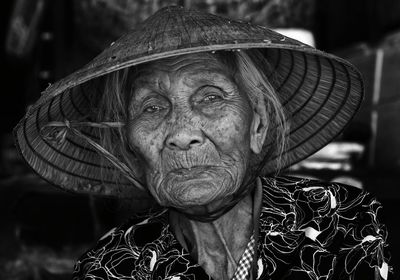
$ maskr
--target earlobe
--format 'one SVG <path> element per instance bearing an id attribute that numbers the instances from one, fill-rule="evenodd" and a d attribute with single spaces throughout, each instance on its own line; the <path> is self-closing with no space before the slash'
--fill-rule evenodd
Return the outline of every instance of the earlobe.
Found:
<path id="1" fill-rule="evenodd" d="M 254 108 L 254 112 L 253 119 L 251 126 L 250 139 L 250 148 L 255 154 L 259 154 L 262 150 L 266 137 L 268 129 L 269 121 L 268 117 L 265 103 L 264 98 L 260 97 L 258 101 L 256 108 Z"/>

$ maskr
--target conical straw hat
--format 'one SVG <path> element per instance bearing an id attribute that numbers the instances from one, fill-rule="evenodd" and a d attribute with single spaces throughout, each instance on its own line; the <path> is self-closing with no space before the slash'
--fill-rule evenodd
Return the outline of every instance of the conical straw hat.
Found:
<path id="1" fill-rule="evenodd" d="M 17 144 L 23 157 L 34 170 L 47 181 L 68 190 L 114 196 L 132 196 L 141 197 L 146 195 L 132 187 L 132 183 L 123 176 L 118 169 L 101 161 L 98 153 L 81 137 L 62 129 L 52 131 L 53 136 L 65 135 L 61 141 L 51 141 L 49 135 L 43 135 L 43 129 L 49 122 L 60 121 L 65 122 L 67 126 L 74 121 L 90 121 L 90 100 L 92 96 L 85 95 L 85 90 L 70 90 L 74 88 L 85 88 L 91 80 L 120 69 L 163 58 L 191 53 L 216 51 L 221 50 L 260 49 L 272 66 L 279 79 L 273 84 L 286 112 L 290 127 L 288 147 L 284 154 L 286 166 L 290 166 L 312 154 L 324 146 L 340 133 L 356 112 L 360 105 L 363 93 L 363 84 L 360 74 L 349 62 L 330 54 L 325 53 L 261 26 L 257 26 L 194 10 L 186 10 L 180 7 L 168 7 L 160 10 L 133 30 L 123 36 L 84 67 L 52 85 L 45 90 L 39 100 L 31 107 L 15 129 Z M 277 156 L 272 155 L 264 160 L 264 165 L 260 175 L 274 173 L 276 166 Z M 98 142 L 99 133 L 97 127 L 81 127 L 80 133 Z"/>

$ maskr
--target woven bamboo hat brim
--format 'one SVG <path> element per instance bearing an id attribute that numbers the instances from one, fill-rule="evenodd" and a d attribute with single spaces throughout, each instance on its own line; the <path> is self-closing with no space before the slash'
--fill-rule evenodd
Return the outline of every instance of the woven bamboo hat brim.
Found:
<path id="1" fill-rule="evenodd" d="M 51 132 L 56 135 L 64 134 L 63 141 L 50 141 L 48 136 L 42 134 L 42 128 L 52 121 L 67 121 L 66 126 L 74 121 L 91 121 L 89 103 L 92 96 L 88 96 L 84 90 L 70 90 L 85 87 L 89 81 L 117 70 L 162 58 L 191 53 L 223 50 L 260 49 L 280 78 L 273 83 L 286 112 L 290 127 L 288 148 L 284 155 L 287 167 L 307 157 L 323 147 L 340 133 L 356 112 L 360 105 L 363 93 L 363 84 L 359 72 L 348 62 L 333 55 L 322 52 L 264 27 L 227 19 L 222 17 L 193 10 L 186 10 L 180 7 L 168 7 L 160 10 L 136 28 L 122 37 L 84 67 L 47 88 L 37 102 L 31 107 L 15 129 L 15 135 L 21 154 L 31 167 L 42 177 L 48 181 L 67 190 L 115 196 L 142 196 L 124 176 L 116 176 L 120 171 L 112 165 L 104 164 L 99 155 L 90 145 L 75 134 L 62 129 Z M 274 173 L 278 155 L 270 155 L 265 161 L 260 175 Z M 79 131 L 84 135 L 98 142 L 99 129 L 95 127 L 83 127 Z"/>

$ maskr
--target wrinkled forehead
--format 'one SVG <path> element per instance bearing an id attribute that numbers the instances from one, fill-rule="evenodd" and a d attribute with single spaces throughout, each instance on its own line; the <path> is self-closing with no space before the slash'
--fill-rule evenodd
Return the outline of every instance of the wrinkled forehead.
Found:
<path id="1" fill-rule="evenodd" d="M 219 56 L 209 53 L 197 53 L 195 54 L 189 54 L 157 60 L 140 66 L 135 70 L 134 78 L 137 83 L 152 77 L 157 73 L 163 73 L 172 74 L 177 76 L 194 77 L 200 76 L 204 79 L 224 78 L 232 80 L 233 72 L 233 68 L 224 61 L 228 61 Z"/>

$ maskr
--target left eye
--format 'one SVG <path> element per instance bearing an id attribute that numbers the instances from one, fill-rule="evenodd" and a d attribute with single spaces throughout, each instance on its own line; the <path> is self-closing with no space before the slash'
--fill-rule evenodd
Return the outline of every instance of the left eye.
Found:
<path id="1" fill-rule="evenodd" d="M 206 96 L 203 100 L 205 102 L 212 102 L 217 101 L 222 99 L 222 97 L 218 95 L 212 94 L 210 94 Z"/>

